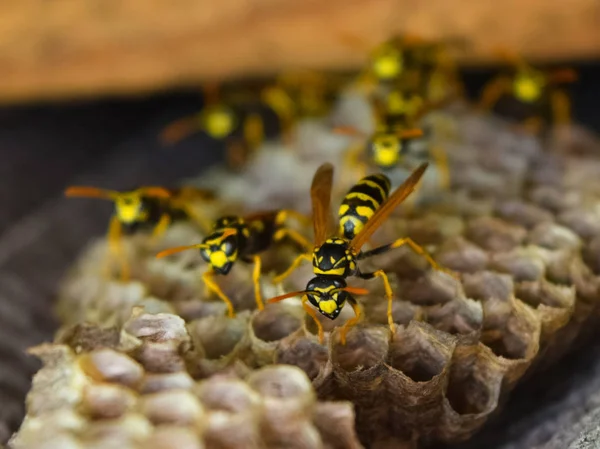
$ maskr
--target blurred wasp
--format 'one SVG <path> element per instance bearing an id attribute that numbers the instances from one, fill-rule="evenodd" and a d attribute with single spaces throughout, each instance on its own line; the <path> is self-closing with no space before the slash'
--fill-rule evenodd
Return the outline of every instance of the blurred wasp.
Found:
<path id="1" fill-rule="evenodd" d="M 185 219 L 194 221 L 206 230 L 208 224 L 207 220 L 193 208 L 192 203 L 200 201 L 209 201 L 214 199 L 214 193 L 208 190 L 185 187 L 170 190 L 162 187 L 150 186 L 122 192 L 86 186 L 73 186 L 66 189 L 65 193 L 66 197 L 81 197 L 107 199 L 114 202 L 114 212 L 110 221 L 107 240 L 111 254 L 117 257 L 120 263 L 122 281 L 128 281 L 130 277 L 130 270 L 121 243 L 122 232 L 130 233 L 146 228 L 153 228 L 152 241 L 157 242 L 173 221 Z"/>
<path id="2" fill-rule="evenodd" d="M 237 260 L 247 263 L 253 263 L 253 279 L 255 299 L 259 311 L 264 308 L 260 287 L 261 263 L 260 253 L 268 249 L 274 242 L 278 242 L 287 237 L 304 248 L 311 248 L 310 242 L 295 230 L 285 226 L 286 220 L 290 217 L 296 218 L 299 222 L 306 223 L 310 221 L 301 214 L 291 210 L 281 210 L 256 213 L 245 217 L 235 216 L 227 216 L 219 218 L 215 223 L 211 232 L 198 244 L 177 247 L 165 250 L 155 256 L 160 258 L 189 249 L 198 249 L 203 260 L 208 263 L 210 268 L 202 274 L 202 278 L 207 288 L 225 302 L 229 317 L 235 316 L 233 304 L 214 279 L 214 275 L 227 275 Z"/>
<path id="3" fill-rule="evenodd" d="M 204 87 L 206 107 L 197 114 L 177 120 L 166 127 L 162 132 L 160 136 L 161 141 L 166 144 L 174 144 L 196 132 L 202 132 L 213 139 L 226 142 L 226 156 L 228 164 L 232 169 L 238 169 L 244 165 L 257 147 L 264 141 L 264 126 L 263 119 L 258 112 L 243 110 L 240 105 L 234 106 L 220 99 L 219 90 L 216 84 L 209 84 Z"/>
<path id="4" fill-rule="evenodd" d="M 419 95 L 397 90 L 393 90 L 387 94 L 385 101 L 381 101 L 376 97 L 372 97 L 375 131 L 369 136 L 354 128 L 345 126 L 335 128 L 334 132 L 342 134 L 365 138 L 366 144 L 361 143 L 349 149 L 345 160 L 352 166 L 359 166 L 362 172 L 366 173 L 368 165 L 372 165 L 383 171 L 391 170 L 399 166 L 412 170 L 414 161 L 423 157 L 422 153 L 425 148 L 425 158 L 431 158 L 435 163 L 440 173 L 440 183 L 443 189 L 448 188 L 450 183 L 448 163 L 445 151 L 431 141 L 433 131 L 430 127 L 424 131 L 420 124 L 421 119 L 428 113 L 443 106 L 446 102 L 426 103 Z"/>
<path id="5" fill-rule="evenodd" d="M 511 64 L 511 70 L 507 73 L 499 75 L 488 83 L 483 90 L 479 104 L 480 110 L 485 111 L 493 110 L 518 122 L 524 129 L 536 134 L 540 132 L 544 122 L 549 119 L 555 124 L 569 124 L 571 119 L 571 108 L 570 101 L 565 91 L 561 89 L 560 85 L 576 81 L 578 75 L 571 69 L 560 69 L 549 71 L 541 71 L 528 64 L 520 56 L 501 50 L 497 53 Z"/>
<path id="6" fill-rule="evenodd" d="M 459 78 L 456 64 L 448 51 L 448 47 L 464 47 L 466 42 L 463 38 L 448 39 L 443 42 L 429 41 L 414 35 L 395 36 L 378 45 L 374 49 L 369 50 L 370 45 L 355 36 L 345 34 L 340 38 L 346 43 L 354 48 L 369 52 L 368 64 L 359 77 L 359 84 L 370 90 L 379 85 L 414 92 L 427 101 L 440 101 L 451 95 L 455 95 L 461 93 L 463 89 Z"/>
<path id="7" fill-rule="evenodd" d="M 261 89 L 261 101 L 276 113 L 284 140 L 289 141 L 290 135 L 296 122 L 301 118 L 315 118 L 324 116 L 329 112 L 338 95 L 341 86 L 348 81 L 345 77 L 338 75 L 321 73 L 313 71 L 295 71 L 279 75 L 273 84 Z"/>
<path id="8" fill-rule="evenodd" d="M 423 175 L 428 165 L 423 162 L 389 197 L 390 181 L 384 174 L 377 174 L 365 177 L 349 190 L 341 204 L 338 214 L 338 233 L 332 229 L 333 222 L 330 209 L 330 204 L 333 176 L 333 166 L 327 163 L 321 166 L 314 176 L 311 188 L 311 197 L 313 214 L 314 246 L 312 253 L 301 254 L 286 271 L 274 279 L 274 283 L 279 283 L 295 270 L 303 260 L 312 260 L 315 277 L 309 281 L 305 290 L 288 293 L 268 300 L 271 303 L 295 296 L 302 296 L 302 304 L 307 313 L 313 318 L 318 327 L 319 339 L 323 343 L 323 330 L 314 311 L 306 302 L 310 302 L 321 314 L 332 320 L 338 316 L 347 301 L 355 311 L 355 316 L 346 322 L 340 334 L 341 342 L 345 344 L 347 331 L 359 321 L 361 314 L 360 307 L 352 295 L 369 293 L 366 290 L 347 286 L 346 279 L 353 276 L 363 279 L 381 278 L 384 284 L 388 307 L 387 315 L 390 328 L 394 333 L 394 324 L 392 314 L 393 293 L 387 276 L 383 270 L 367 273 L 360 272 L 357 262 L 408 244 L 416 253 L 422 255 L 434 269 L 442 269 L 425 250 L 409 238 L 401 238 L 392 243 L 363 252 L 361 248 L 399 204 L 409 196 Z"/>

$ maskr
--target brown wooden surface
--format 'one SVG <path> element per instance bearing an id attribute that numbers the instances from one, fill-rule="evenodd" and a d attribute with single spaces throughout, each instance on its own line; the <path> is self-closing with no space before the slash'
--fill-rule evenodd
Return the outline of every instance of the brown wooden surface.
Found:
<path id="1" fill-rule="evenodd" d="M 44 98 L 85 96 L 102 93 L 133 93 L 181 85 L 191 85 L 205 79 L 270 73 L 284 69 L 304 67 L 323 68 L 354 67 L 364 60 L 365 53 L 350 48 L 338 38 L 343 33 L 357 34 L 375 44 L 394 32 L 404 31 L 434 38 L 449 36 L 465 36 L 470 43 L 470 49 L 459 56 L 466 63 L 485 63 L 493 60 L 492 50 L 499 46 L 513 48 L 538 61 L 600 57 L 600 2 L 596 0 L 470 0 L 195 0 L 84 0 L 4 0 L 0 5 L 0 103 Z"/>

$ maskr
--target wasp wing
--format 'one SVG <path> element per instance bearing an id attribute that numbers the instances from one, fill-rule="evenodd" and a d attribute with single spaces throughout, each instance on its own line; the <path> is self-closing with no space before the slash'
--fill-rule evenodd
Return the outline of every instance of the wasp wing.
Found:
<path id="1" fill-rule="evenodd" d="M 362 230 L 354 238 L 349 245 L 352 251 L 358 252 L 362 246 L 366 243 L 371 236 L 381 225 L 394 209 L 412 193 L 423 175 L 428 166 L 427 161 L 418 167 L 392 194 L 378 209 L 375 213 L 366 223 Z"/>

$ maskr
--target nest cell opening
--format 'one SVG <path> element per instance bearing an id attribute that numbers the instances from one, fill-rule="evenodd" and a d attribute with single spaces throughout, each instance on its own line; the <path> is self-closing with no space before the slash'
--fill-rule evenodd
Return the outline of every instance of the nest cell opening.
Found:
<path id="1" fill-rule="evenodd" d="M 482 357 L 474 355 L 470 361 L 462 359 L 462 363 L 453 363 L 450 373 L 446 396 L 453 410 L 461 415 L 478 414 L 485 413 L 496 399 L 498 387 L 494 383 L 499 382 L 502 376 L 498 373 L 498 379 L 493 378 L 490 374 L 491 368 L 486 366 L 490 361 Z"/>
<path id="2" fill-rule="evenodd" d="M 254 334 L 259 339 L 268 342 L 273 342 L 278 341 L 290 335 L 299 329 L 302 324 L 302 311 L 296 307 L 280 303 L 269 305 L 263 310 L 256 314 L 252 319 L 251 323 Z"/>
<path id="3" fill-rule="evenodd" d="M 191 322 L 188 326 L 193 339 L 200 344 L 203 349 L 206 358 L 212 360 L 216 360 L 231 353 L 244 336 L 247 325 L 247 319 L 242 314 L 232 319 L 225 316 L 211 316 Z"/>
<path id="4" fill-rule="evenodd" d="M 346 344 L 342 345 L 339 339 L 334 342 L 331 356 L 332 362 L 338 364 L 344 371 L 351 372 L 371 368 L 383 362 L 387 354 L 389 345 L 389 329 L 381 328 L 377 328 L 355 327 L 353 331 L 348 333 Z"/>
<path id="5" fill-rule="evenodd" d="M 436 336 L 432 333 L 428 333 L 419 327 L 415 326 L 410 326 L 405 329 L 400 328 L 397 332 L 392 341 L 388 358 L 388 364 L 394 368 L 402 372 L 411 379 L 416 382 L 426 382 L 441 374 L 445 367 L 450 362 L 451 352 L 443 350 L 443 346 L 438 343 Z"/>

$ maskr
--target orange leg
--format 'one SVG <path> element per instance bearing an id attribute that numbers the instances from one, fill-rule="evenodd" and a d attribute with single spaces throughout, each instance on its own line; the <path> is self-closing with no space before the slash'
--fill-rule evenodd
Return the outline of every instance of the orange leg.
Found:
<path id="1" fill-rule="evenodd" d="M 504 77 L 500 77 L 486 85 L 482 94 L 478 107 L 482 111 L 487 111 L 491 110 L 503 94 L 506 94 L 510 89 L 510 80 Z"/>
<path id="2" fill-rule="evenodd" d="M 107 274 L 110 276 L 112 262 L 112 258 L 116 257 L 120 264 L 120 273 L 122 282 L 128 282 L 130 278 L 130 268 L 124 250 L 122 242 L 122 228 L 118 217 L 113 216 L 110 221 L 107 240 L 108 240 L 109 250 L 110 254 L 107 260 L 105 268 Z"/>
<path id="3" fill-rule="evenodd" d="M 557 90 L 552 93 L 551 101 L 554 123 L 556 125 L 566 125 L 570 124 L 571 120 L 571 103 L 569 98 L 565 92 L 561 90 Z"/>
<path id="4" fill-rule="evenodd" d="M 419 245 L 409 238 L 402 238 L 397 240 L 390 245 L 390 249 L 398 248 L 406 244 L 417 254 L 425 258 L 432 268 L 436 270 L 444 272 L 450 275 L 455 278 L 459 278 L 458 274 L 451 270 L 445 268 L 439 265 L 433 258 L 423 247 Z"/>
<path id="5" fill-rule="evenodd" d="M 311 316 L 316 325 L 318 330 L 318 335 L 319 341 L 322 345 L 324 342 L 324 333 L 322 325 L 319 320 L 315 311 L 311 306 L 307 304 L 307 299 L 305 295 L 302 299 L 302 305 L 306 313 Z"/>
<path id="6" fill-rule="evenodd" d="M 298 256 L 293 262 L 291 266 L 284 272 L 274 277 L 272 282 L 275 284 L 279 284 L 285 279 L 301 264 L 303 260 L 312 261 L 311 254 L 303 253 Z"/>
<path id="7" fill-rule="evenodd" d="M 262 299 L 260 282 L 261 270 L 261 261 L 260 256 L 256 255 L 253 257 L 254 265 L 253 273 L 252 277 L 254 286 L 255 299 L 257 306 L 258 310 L 264 310 L 264 304 Z"/>
<path id="8" fill-rule="evenodd" d="M 343 346 L 346 344 L 346 336 L 349 330 L 356 325 L 359 321 L 362 314 L 360 306 L 355 302 L 351 301 L 353 302 L 349 302 L 354 311 L 355 315 L 354 317 L 346 321 L 340 332 L 340 340 Z M 393 327 L 391 332 L 394 332 Z"/>
<path id="9" fill-rule="evenodd" d="M 163 214 L 160 218 L 159 222 L 155 227 L 152 234 L 151 243 L 152 245 L 156 245 L 160 240 L 165 233 L 171 222 L 171 217 L 167 214 Z"/>
<path id="10" fill-rule="evenodd" d="M 228 311 L 228 316 L 231 318 L 235 317 L 235 313 L 233 305 L 231 301 L 225 294 L 214 280 L 214 276 L 215 274 L 213 270 L 210 269 L 203 273 L 202 278 L 204 282 L 208 289 L 219 297 L 226 304 Z"/>

